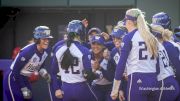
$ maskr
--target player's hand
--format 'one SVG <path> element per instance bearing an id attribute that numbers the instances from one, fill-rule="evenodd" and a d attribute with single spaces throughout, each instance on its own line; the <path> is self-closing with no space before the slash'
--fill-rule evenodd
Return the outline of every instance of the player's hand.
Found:
<path id="1" fill-rule="evenodd" d="M 121 89 L 119 92 L 119 99 L 120 101 L 124 101 L 125 100 L 124 93 Z"/>
<path id="2" fill-rule="evenodd" d="M 99 64 L 98 60 L 94 60 L 92 63 L 92 67 L 95 71 L 96 70 L 100 68 L 100 64 Z"/>
<path id="3" fill-rule="evenodd" d="M 59 89 L 55 91 L 55 95 L 57 98 L 62 99 L 63 97 L 64 92 L 61 90 Z"/>
<path id="4" fill-rule="evenodd" d="M 111 92 L 111 95 L 110 95 L 112 99 L 112 100 L 116 100 L 118 96 L 118 93 L 115 93 Z"/>
<path id="5" fill-rule="evenodd" d="M 47 83 L 50 83 L 51 81 L 51 77 L 49 73 L 48 73 L 46 69 L 42 68 L 43 69 L 40 69 L 39 73 L 41 76 L 41 77 L 45 79 Z"/>
<path id="6" fill-rule="evenodd" d="M 24 99 L 31 99 L 32 98 L 32 94 L 30 90 L 26 87 L 22 87 L 24 88 L 21 88 L 21 91 L 23 95 Z"/>
<path id="7" fill-rule="evenodd" d="M 124 72 L 123 74 L 123 78 L 124 77 L 127 82 L 128 80 L 128 76 L 126 72 Z"/>
<path id="8" fill-rule="evenodd" d="M 103 55 L 104 59 L 109 60 L 110 56 L 110 53 L 108 49 L 105 49 L 103 53 Z"/>
<path id="9" fill-rule="evenodd" d="M 101 33 L 101 34 L 107 42 L 107 39 L 108 41 L 110 37 L 109 34 L 108 34 L 104 32 Z"/>
<path id="10" fill-rule="evenodd" d="M 111 93 L 111 97 L 113 100 L 117 99 L 118 95 L 119 88 L 120 86 L 121 80 L 118 80 L 114 79 L 113 84 L 112 90 Z"/>
<path id="11" fill-rule="evenodd" d="M 29 82 L 31 83 L 35 82 L 39 80 L 39 75 L 38 71 L 34 71 L 28 78 Z"/>
<path id="12" fill-rule="evenodd" d="M 88 20 L 86 18 L 82 20 L 82 22 L 86 29 L 88 25 Z"/>

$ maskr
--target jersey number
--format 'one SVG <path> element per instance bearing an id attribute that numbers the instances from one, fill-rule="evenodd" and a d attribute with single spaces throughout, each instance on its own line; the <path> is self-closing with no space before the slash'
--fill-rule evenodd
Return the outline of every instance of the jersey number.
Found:
<path id="1" fill-rule="evenodd" d="M 141 48 L 139 50 L 139 60 L 147 60 L 148 59 L 148 55 L 144 54 L 143 53 L 147 51 L 147 47 L 145 43 L 146 42 L 139 42 L 139 46 L 141 46 Z M 153 55 L 151 58 L 152 59 L 154 59 Z"/>
<path id="2" fill-rule="evenodd" d="M 165 68 L 169 66 L 169 62 L 167 61 L 169 61 L 165 53 L 165 50 L 161 51 L 159 51 L 159 55 L 162 60 L 163 64 Z"/>
<path id="3" fill-rule="evenodd" d="M 79 65 L 78 61 L 79 62 L 77 57 L 73 57 L 73 64 L 69 67 L 71 68 L 72 74 L 80 74 L 80 71 L 78 70 L 75 71 L 74 69 L 75 67 L 73 66 L 78 66 Z M 65 73 L 69 73 L 69 70 L 65 70 Z"/>

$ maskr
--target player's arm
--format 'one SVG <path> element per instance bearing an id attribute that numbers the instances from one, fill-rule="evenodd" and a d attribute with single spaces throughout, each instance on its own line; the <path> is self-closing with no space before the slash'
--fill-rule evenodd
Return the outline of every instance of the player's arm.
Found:
<path id="1" fill-rule="evenodd" d="M 178 49 L 172 45 L 168 44 L 163 44 L 166 50 L 167 50 L 168 56 L 170 60 L 170 62 L 174 69 L 175 67 L 176 71 L 176 80 L 177 78 L 179 82 L 180 80 L 180 73 L 178 73 L 180 70 L 180 66 L 179 68 L 180 64 L 179 55 L 177 54 L 180 54 Z"/>
<path id="2" fill-rule="evenodd" d="M 22 69 L 26 64 L 29 60 L 30 59 L 30 55 L 33 55 L 29 53 L 24 51 L 21 51 L 18 55 L 14 61 L 14 64 L 13 68 L 12 73 L 13 74 L 16 81 L 16 83 L 17 81 L 19 85 L 23 95 L 25 99 L 27 99 L 31 98 L 31 93 L 30 88 L 29 90 L 26 84 L 28 84 L 28 80 L 26 76 L 22 75 L 21 72 Z"/>
<path id="3" fill-rule="evenodd" d="M 53 56 L 51 66 L 51 73 L 52 81 L 51 85 L 52 83 L 55 90 L 60 89 L 60 87 L 57 80 L 60 80 L 58 79 L 57 78 L 57 73 L 61 71 L 59 71 L 58 62 L 56 56 Z"/>
<path id="4" fill-rule="evenodd" d="M 61 89 L 60 88 L 62 84 L 60 81 L 60 84 L 58 84 L 59 82 L 57 81 L 61 79 L 57 79 L 57 74 L 59 71 L 58 66 L 58 62 L 56 57 L 55 54 L 52 58 L 51 69 L 51 80 L 52 80 L 50 84 L 52 86 L 53 86 L 55 92 L 55 96 L 58 98 L 63 98 L 63 93 Z"/>
<path id="5" fill-rule="evenodd" d="M 127 34 L 123 39 L 123 42 L 124 44 L 121 49 L 121 54 L 120 59 L 116 68 L 114 81 L 112 90 L 111 95 L 111 97 L 114 98 L 112 99 L 117 98 L 119 89 L 120 83 L 122 79 L 126 64 L 126 62 L 132 47 L 131 36 L 130 38 Z"/>
<path id="6" fill-rule="evenodd" d="M 110 59 L 108 60 L 107 69 L 102 68 L 101 70 L 103 75 L 103 78 L 104 76 L 107 80 L 112 81 L 113 81 L 115 72 L 116 65 L 114 61 L 113 62 L 112 54 L 111 52 Z"/>
<path id="7" fill-rule="evenodd" d="M 27 52 L 20 52 L 16 58 L 13 63 L 14 63 L 13 70 L 12 69 L 12 74 L 13 74 L 15 79 L 19 84 L 20 88 L 26 87 L 26 82 L 28 82 L 27 77 L 21 74 L 21 71 L 22 69 L 26 64 L 29 60 L 29 58 L 28 54 L 25 53 Z"/>
<path id="8" fill-rule="evenodd" d="M 90 63 L 91 56 L 89 52 L 89 51 L 85 53 L 82 58 L 83 62 L 84 70 L 82 72 L 84 77 L 90 82 L 95 79 L 98 78 L 98 74 L 94 74 L 96 73 L 92 72 L 91 61 Z"/>
<path id="9" fill-rule="evenodd" d="M 105 42 L 104 45 L 109 49 L 107 50 L 112 50 L 115 46 L 113 42 L 114 41 L 107 41 L 109 42 Z"/>

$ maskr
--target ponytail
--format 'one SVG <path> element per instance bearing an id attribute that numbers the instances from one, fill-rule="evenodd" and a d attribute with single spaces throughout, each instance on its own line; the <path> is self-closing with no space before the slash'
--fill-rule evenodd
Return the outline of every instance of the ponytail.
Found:
<path id="1" fill-rule="evenodd" d="M 68 35 L 68 39 L 66 41 L 67 49 L 64 53 L 63 58 L 61 62 L 61 68 L 64 69 L 68 69 L 73 63 L 74 58 L 73 57 L 71 53 L 70 52 L 69 47 L 71 46 L 71 42 L 72 43 L 74 38 L 76 34 L 74 33 L 69 33 Z"/>
<path id="2" fill-rule="evenodd" d="M 161 34 L 162 35 L 162 39 L 163 41 L 167 41 L 171 40 L 171 35 L 172 37 L 173 32 L 168 29 L 164 29 L 162 26 L 158 25 L 151 25 L 152 30 Z"/>
<path id="3" fill-rule="evenodd" d="M 137 18 L 137 27 L 139 31 L 141 36 L 144 40 L 147 46 L 148 51 L 154 56 L 152 57 L 157 57 L 158 53 L 157 46 L 158 43 L 157 40 L 150 31 L 150 30 L 144 18 L 144 16 L 141 11 Z"/>

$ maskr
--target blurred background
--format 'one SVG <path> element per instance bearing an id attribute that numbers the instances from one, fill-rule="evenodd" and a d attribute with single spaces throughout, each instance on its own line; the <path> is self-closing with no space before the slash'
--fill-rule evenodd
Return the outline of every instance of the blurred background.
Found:
<path id="1" fill-rule="evenodd" d="M 146 13 L 146 20 L 151 24 L 151 18 L 155 13 L 160 12 L 164 12 L 168 13 L 172 20 L 172 29 L 180 25 L 180 0 L 0 0 L 0 59 L 2 60 L 11 59 L 12 57 L 13 48 L 22 47 L 29 43 L 28 42 L 33 36 L 33 31 L 36 26 L 43 25 L 50 26 L 51 32 L 54 37 L 51 44 L 53 45 L 54 43 L 63 38 L 63 36 L 66 32 L 65 29 L 68 22 L 74 19 L 78 19 L 83 20 L 85 17 L 89 22 L 88 29 L 92 27 L 98 27 L 107 33 L 107 29 L 115 25 L 118 21 L 123 19 L 127 9 L 136 7 L 139 8 Z M 47 85 L 39 86 L 45 84 L 44 80 L 40 83 L 34 84 L 34 89 L 40 88 L 45 90 L 37 91 L 35 92 L 36 96 L 35 101 L 49 101 Z M 3 71 L 10 65 L 8 64 L 4 66 L 0 60 L 0 70 L 1 70 L 0 74 L 3 74 Z M 3 77 L 1 75 L 1 83 Z M 1 85 L 1 92 L 2 90 L 2 82 Z M 42 93 L 44 94 L 39 94 Z"/>

